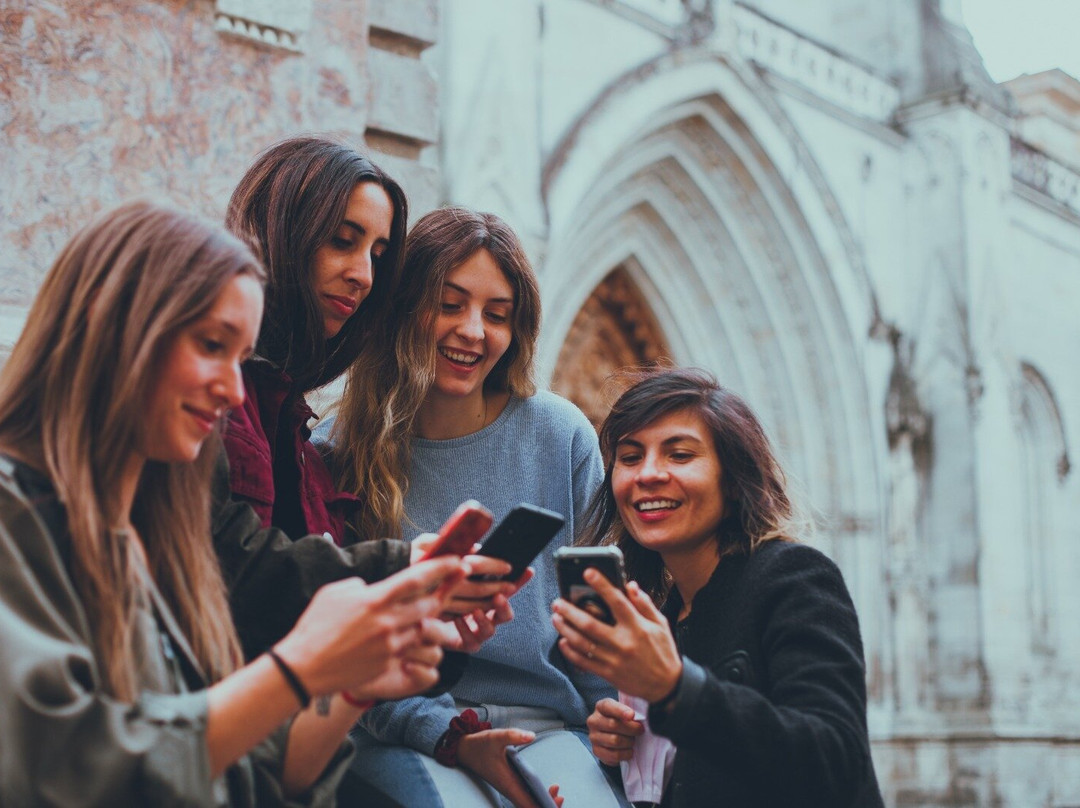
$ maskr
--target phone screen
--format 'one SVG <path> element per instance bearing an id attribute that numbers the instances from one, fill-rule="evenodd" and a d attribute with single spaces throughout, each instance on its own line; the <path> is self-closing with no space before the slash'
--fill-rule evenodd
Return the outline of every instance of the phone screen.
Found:
<path id="1" fill-rule="evenodd" d="M 523 503 L 514 508 L 495 528 L 479 550 L 479 554 L 506 560 L 511 564 L 513 570 L 506 576 L 502 576 L 501 580 L 517 580 L 530 563 L 560 530 L 565 521 L 562 515 L 533 505 Z"/>

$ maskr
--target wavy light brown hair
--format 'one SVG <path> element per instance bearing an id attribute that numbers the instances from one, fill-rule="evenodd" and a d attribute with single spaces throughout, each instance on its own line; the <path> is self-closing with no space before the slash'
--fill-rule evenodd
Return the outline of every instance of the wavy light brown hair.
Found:
<path id="1" fill-rule="evenodd" d="M 500 217 L 459 207 L 443 207 L 420 217 L 408 236 L 401 282 L 382 327 L 365 345 L 349 373 L 333 430 L 334 462 L 340 488 L 356 494 L 366 502 L 353 525 L 360 537 L 400 536 L 408 481 L 409 448 L 415 417 L 434 381 L 437 350 L 433 326 L 440 307 L 446 277 L 482 249 L 490 254 L 514 290 L 510 346 L 484 382 L 485 390 L 527 397 L 535 394 L 534 359 L 541 314 L 539 287 L 532 267 L 516 234 Z"/>
<path id="2" fill-rule="evenodd" d="M 275 144 L 258 156 L 234 190 L 226 212 L 225 227 L 241 238 L 256 245 L 269 274 L 264 316 L 255 352 L 283 369 L 305 393 L 339 377 L 353 361 L 376 324 L 369 313 L 381 311 L 390 299 L 400 276 L 407 221 L 407 200 L 400 186 L 374 163 L 348 146 L 325 137 L 300 136 Z M 358 184 L 371 181 L 385 189 L 394 210 L 389 242 L 382 255 L 374 259 L 372 288 L 355 315 L 349 318 L 336 336 L 326 340 L 323 317 L 311 281 L 315 251 L 331 240 L 344 219 L 350 196 Z"/>
<path id="3" fill-rule="evenodd" d="M 180 330 L 209 311 L 225 285 L 240 274 L 266 279 L 250 249 L 218 226 L 157 203 L 135 200 L 97 218 L 73 237 L 51 268 L 29 312 L 25 328 L 0 375 L 0 445 L 47 473 L 65 507 L 72 548 L 72 575 L 89 617 L 106 691 L 125 702 L 135 700 L 137 675 L 132 642 L 137 550 L 126 533 L 114 529 L 127 521 L 116 496 L 126 468 L 141 445 L 145 403 L 158 380 L 157 366 Z M 208 440 L 194 463 L 145 462 L 130 517 L 144 544 L 151 574 L 172 608 L 201 665 L 214 681 L 243 663 L 216 555 L 210 539 L 210 480 L 214 457 Z"/>
<path id="4" fill-rule="evenodd" d="M 713 376 L 696 368 L 645 371 L 637 382 L 622 393 L 600 427 L 599 439 L 605 466 L 605 482 L 591 503 L 579 545 L 616 544 L 624 552 L 627 574 L 659 603 L 665 598 L 670 587 L 660 553 L 637 544 L 621 520 L 611 486 L 616 450 L 621 439 L 672 413 L 686 411 L 699 415 L 711 435 L 721 469 L 719 492 L 724 498 L 725 510 L 716 539 L 721 555 L 739 552 L 751 553 L 762 542 L 775 539 L 794 540 L 796 529 L 795 513 L 786 489 L 786 477 L 775 456 L 766 433 L 752 410 L 739 396 L 719 385 Z"/>

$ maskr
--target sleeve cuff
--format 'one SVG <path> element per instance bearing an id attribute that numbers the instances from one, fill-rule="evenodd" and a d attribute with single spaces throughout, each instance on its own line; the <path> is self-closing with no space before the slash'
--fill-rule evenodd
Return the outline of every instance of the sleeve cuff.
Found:
<path id="1" fill-rule="evenodd" d="M 674 739 L 691 723 L 700 719 L 696 709 L 707 681 L 707 673 L 703 667 L 684 656 L 682 656 L 683 670 L 678 686 L 678 692 L 671 704 L 670 711 L 650 706 L 648 720 L 650 728 L 658 734 Z"/>

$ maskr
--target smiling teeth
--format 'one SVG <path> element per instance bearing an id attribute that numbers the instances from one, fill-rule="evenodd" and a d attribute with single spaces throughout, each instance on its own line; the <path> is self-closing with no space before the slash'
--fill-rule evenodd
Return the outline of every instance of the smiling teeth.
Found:
<path id="1" fill-rule="evenodd" d="M 640 512 L 650 511 L 662 509 L 673 509 L 678 507 L 679 503 L 672 500 L 654 500 L 636 504 L 635 508 Z"/>
<path id="2" fill-rule="evenodd" d="M 475 355 L 458 352 L 446 349 L 440 349 L 441 354 L 452 361 L 463 364 L 472 365 L 480 361 L 480 357 Z"/>

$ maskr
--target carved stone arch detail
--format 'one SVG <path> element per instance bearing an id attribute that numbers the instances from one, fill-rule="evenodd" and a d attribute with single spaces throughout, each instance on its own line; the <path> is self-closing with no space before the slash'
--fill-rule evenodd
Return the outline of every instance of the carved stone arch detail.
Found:
<path id="1" fill-rule="evenodd" d="M 1056 616 L 1061 613 L 1057 605 L 1059 581 L 1057 571 L 1063 566 L 1062 554 L 1067 550 L 1057 541 L 1062 532 L 1058 523 L 1057 490 L 1071 470 L 1062 421 L 1053 392 L 1043 375 L 1031 364 L 1021 361 L 1017 406 L 1018 432 L 1020 447 L 1025 539 L 1023 545 L 1029 552 L 1028 599 L 1031 628 L 1032 652 L 1047 657 L 1054 657 L 1059 640 Z"/>
<path id="2" fill-rule="evenodd" d="M 667 342 L 652 310 L 624 266 L 619 266 L 610 272 L 594 290 L 577 313 L 560 350 L 551 382 L 552 389 L 574 402 L 598 428 L 610 408 L 612 391 L 611 377 L 624 368 L 650 364 L 669 357 Z"/>
<path id="3" fill-rule="evenodd" d="M 1032 447 L 1037 447 L 1045 465 L 1053 467 L 1057 482 L 1062 484 L 1072 469 L 1063 423 L 1054 394 L 1043 375 L 1032 365 L 1021 361 L 1020 368 L 1022 381 L 1018 403 L 1021 433 Z"/>

